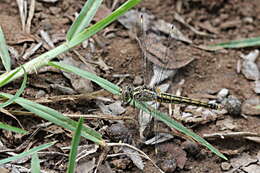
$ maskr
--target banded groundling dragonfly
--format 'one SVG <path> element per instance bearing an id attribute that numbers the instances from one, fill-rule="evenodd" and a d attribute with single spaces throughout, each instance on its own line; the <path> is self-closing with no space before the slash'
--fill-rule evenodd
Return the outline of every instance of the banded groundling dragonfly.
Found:
<path id="1" fill-rule="evenodd" d="M 147 63 L 148 49 L 153 47 L 150 43 L 146 44 L 143 38 L 147 37 L 145 28 L 148 28 L 144 21 L 145 17 L 141 14 L 141 19 L 139 24 L 136 25 L 142 28 L 138 30 L 142 32 L 141 37 L 136 36 L 136 39 L 142 51 L 143 57 L 144 71 L 143 72 L 144 84 L 137 86 L 129 85 L 122 87 L 121 92 L 121 98 L 124 105 L 126 105 L 132 102 L 134 105 L 136 102 L 136 107 L 143 107 L 139 105 L 145 105 L 144 111 L 140 111 L 139 117 L 140 128 L 139 127 L 140 137 L 144 140 L 143 131 L 141 130 L 140 115 L 142 116 L 146 113 L 150 114 L 150 117 L 154 117 L 160 120 L 169 126 L 174 128 L 190 137 L 194 139 L 198 142 L 207 147 L 213 152 L 219 156 L 226 159 L 221 153 L 202 138 L 198 136 L 194 133 L 186 128 L 182 125 L 176 122 L 169 117 L 164 114 L 161 116 L 163 114 L 158 113 L 157 108 L 155 108 L 158 104 L 153 105 L 153 103 L 148 105 L 152 105 L 153 108 L 143 103 L 148 102 L 162 103 L 179 104 L 192 105 L 216 110 L 224 108 L 223 106 L 214 102 L 208 102 L 172 94 L 162 91 L 159 87 L 155 87 L 155 84 L 159 84 L 161 81 L 165 80 L 164 73 L 168 73 L 167 68 L 172 65 L 169 60 L 156 61 L 160 63 L 166 64 L 165 71 L 163 70 L 157 75 L 158 81 L 152 80 L 157 77 L 152 77 L 149 84 L 147 84 L 147 79 L 149 75 L 147 73 L 149 70 Z M 175 65 L 176 69 L 184 66 L 191 62 L 190 60 L 184 61 L 186 62 L 176 60 L 177 65 Z M 168 38 L 172 38 L 172 35 L 179 35 L 178 29 L 176 33 L 175 27 L 171 27 L 171 31 Z M 158 51 L 153 54 L 156 56 L 161 51 Z M 167 48 L 164 55 L 167 57 Z M 179 47 L 177 43 L 173 48 Z M 156 116 L 160 114 L 161 118 Z M 150 144 L 156 144 L 155 142 Z M 130 16 L 135 16 L 131 14 Z M 139 17 L 137 15 L 136 19 Z M 154 72 L 155 75 L 155 69 Z"/>
<path id="2" fill-rule="evenodd" d="M 137 27 L 136 31 L 140 31 L 141 34 L 139 34 L 141 38 L 136 37 L 136 39 L 140 46 L 142 50 L 143 54 L 143 60 L 144 68 L 143 76 L 145 80 L 144 81 L 144 85 L 135 87 L 129 85 L 125 87 L 121 90 L 121 94 L 124 104 L 126 104 L 134 100 L 145 102 L 153 101 L 161 103 L 182 104 L 199 106 L 211 109 L 219 109 L 222 107 L 221 106 L 215 103 L 207 102 L 186 97 L 179 96 L 168 93 L 162 92 L 161 93 L 160 89 L 153 86 L 147 84 L 148 79 L 146 79 L 148 75 L 146 73 L 149 71 L 147 63 L 147 55 L 148 57 L 147 51 L 151 46 L 151 44 L 147 43 L 144 41 L 147 36 L 145 27 L 146 28 L 147 28 L 146 23 L 144 19 L 146 19 L 144 14 L 143 16 L 141 13 L 139 22 L 136 27 Z M 170 31 L 170 36 L 167 38 L 170 38 L 175 35 L 178 35 L 178 30 L 173 26 L 171 26 Z M 159 74 L 157 78 L 162 78 L 163 74 Z M 168 64 L 170 63 L 167 59 L 165 63 L 163 64 Z M 163 54 L 167 55 L 167 48 Z M 160 73 L 164 73 L 163 69 Z M 147 21 L 148 19 L 150 17 L 147 17 Z M 151 22 L 146 22 L 149 23 Z M 167 65 L 166 68 L 167 70 Z"/>

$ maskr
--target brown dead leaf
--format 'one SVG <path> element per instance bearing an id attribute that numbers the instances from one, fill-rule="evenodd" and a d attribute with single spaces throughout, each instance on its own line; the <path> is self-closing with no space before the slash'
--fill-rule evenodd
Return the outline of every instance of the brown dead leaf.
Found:
<path id="1" fill-rule="evenodd" d="M 171 42 L 170 48 L 166 46 L 164 46 L 158 37 L 154 34 L 149 34 L 144 40 L 140 42 L 140 45 L 144 52 L 145 50 L 148 60 L 149 60 L 155 64 L 167 69 L 178 69 L 187 65 L 192 62 L 195 58 L 189 53 L 190 51 L 187 46 L 183 43 L 175 40 Z M 182 55 L 186 54 L 185 55 L 185 56 Z"/>
<path id="2" fill-rule="evenodd" d="M 33 35 L 25 33 L 23 33 L 19 18 L 17 17 L 4 15 L 0 15 L 0 19 L 1 23 L 0 24 L 2 28 L 6 38 L 7 44 L 19 44 L 25 42 L 31 42 L 35 41 L 35 39 Z M 13 22 L 10 22 L 11 21 Z"/>
<path id="3" fill-rule="evenodd" d="M 90 80 L 83 78 L 77 75 L 65 72 L 62 72 L 70 81 L 74 89 L 79 93 L 85 93 L 92 92 L 93 90 L 93 86 Z M 70 57 L 66 57 L 62 62 L 72 65 L 76 66 L 77 67 L 92 73 L 95 73 L 94 68 L 94 67 L 90 65 L 92 64 L 82 63 L 79 61 L 77 61 Z"/>

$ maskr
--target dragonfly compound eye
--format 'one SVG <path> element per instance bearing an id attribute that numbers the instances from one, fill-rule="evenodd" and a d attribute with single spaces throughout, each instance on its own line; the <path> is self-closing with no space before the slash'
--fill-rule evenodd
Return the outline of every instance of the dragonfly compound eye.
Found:
<path id="1" fill-rule="evenodd" d="M 126 105 L 130 103 L 133 98 L 132 91 L 133 93 L 133 90 L 131 86 L 126 86 L 122 88 L 121 91 L 121 100 L 123 101 L 123 105 Z"/>

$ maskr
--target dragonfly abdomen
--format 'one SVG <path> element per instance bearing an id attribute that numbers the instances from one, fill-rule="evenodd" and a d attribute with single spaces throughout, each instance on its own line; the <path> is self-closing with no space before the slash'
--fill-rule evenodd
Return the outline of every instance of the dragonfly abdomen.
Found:
<path id="1" fill-rule="evenodd" d="M 219 105 L 212 103 L 204 102 L 199 100 L 193 99 L 186 97 L 179 96 L 167 94 L 168 93 L 161 93 L 157 94 L 157 96 L 156 100 L 159 102 L 167 103 L 178 104 L 185 104 L 198 106 L 214 109 L 219 109 Z"/>

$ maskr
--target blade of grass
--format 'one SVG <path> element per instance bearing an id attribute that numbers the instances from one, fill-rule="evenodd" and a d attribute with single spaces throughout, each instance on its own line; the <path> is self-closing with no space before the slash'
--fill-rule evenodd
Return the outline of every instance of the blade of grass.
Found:
<path id="1" fill-rule="evenodd" d="M 5 39 L 1 26 L 0 27 L 0 55 L 2 62 L 3 66 L 4 66 L 6 71 L 10 71 L 11 69 L 11 59 L 9 54 L 7 45 L 6 44 Z"/>
<path id="2" fill-rule="evenodd" d="M 0 104 L 0 108 L 3 108 L 13 103 L 15 100 L 17 98 L 21 95 L 26 87 L 27 78 L 27 74 L 24 68 L 23 67 L 23 66 L 20 67 L 23 69 L 24 73 L 24 78 L 21 86 L 14 96 L 15 97 L 10 98 L 9 100 L 2 104 Z"/>
<path id="3" fill-rule="evenodd" d="M 25 134 L 28 132 L 24 130 L 19 128 L 8 125 L 1 122 L 0 123 L 0 129 L 5 129 L 3 130 L 11 131 L 17 133 Z"/>
<path id="4" fill-rule="evenodd" d="M 84 30 L 80 33 L 74 36 L 70 41 L 63 44 L 47 52 L 32 60 L 28 62 L 23 65 L 26 70 L 27 73 L 32 72 L 45 65 L 51 60 L 62 53 L 79 44 L 93 35 L 114 21 L 128 10 L 133 7 L 142 0 L 129 0 L 126 2 L 116 10 L 107 17 L 105 18 L 93 25 Z M 15 69 L 11 71 L 2 75 L 0 75 L 0 85 L 4 80 L 4 84 L 6 84 L 14 80 L 23 75 L 23 72 L 19 71 L 18 73 L 14 74 L 17 70 L 18 69 Z"/>
<path id="5" fill-rule="evenodd" d="M 45 106 L 33 102 L 23 98 L 21 98 L 20 97 L 16 99 L 15 102 L 24 108 L 34 113 L 40 117 L 56 124 L 72 131 L 75 131 L 77 124 L 77 122 L 63 115 L 57 111 Z M 90 128 L 85 126 L 83 126 L 82 132 L 82 136 L 98 144 L 103 146 L 107 144 L 105 142 L 102 138 L 101 134 Z M 10 98 L 13 96 L 12 95 L 4 93 L 0 93 L 0 97 Z"/>
<path id="6" fill-rule="evenodd" d="M 40 173 L 40 161 L 38 157 L 38 155 L 39 154 L 35 153 L 32 155 L 31 166 L 31 173 Z"/>
<path id="7" fill-rule="evenodd" d="M 67 173 L 74 173 L 74 171 L 76 163 L 76 159 L 78 146 L 80 142 L 81 131 L 82 129 L 83 119 L 84 118 L 80 117 L 74 136 L 73 136 L 71 148 L 69 157 L 69 161 Z"/>
<path id="8" fill-rule="evenodd" d="M 195 140 L 206 147 L 218 156 L 226 160 L 228 160 L 225 156 L 214 147 L 210 144 L 204 139 L 182 125 L 182 124 L 175 121 L 165 114 L 154 109 L 143 103 L 136 101 L 135 101 L 134 105 L 138 108 L 150 114 L 155 118 L 162 121 L 163 122 L 170 127 L 171 127 L 194 139 Z M 133 102 L 132 103 L 133 105 Z"/>
<path id="9" fill-rule="evenodd" d="M 33 148 L 29 150 L 16 155 L 15 156 L 9 157 L 5 159 L 0 160 L 0 165 L 5 164 L 9 162 L 17 160 L 31 155 L 38 152 L 38 151 L 46 149 L 50 147 L 54 144 L 55 144 L 55 142 L 51 142 L 51 143 L 44 144 L 37 147 Z"/>
<path id="10" fill-rule="evenodd" d="M 76 35 L 84 30 L 90 23 L 92 19 L 96 13 L 96 12 L 101 4 L 103 0 L 88 0 L 85 4 L 81 10 L 80 14 L 79 15 L 73 23 L 68 32 L 66 38 L 67 36 L 67 41 L 69 41 Z"/>
<path id="11" fill-rule="evenodd" d="M 237 40 L 221 43 L 216 44 L 212 45 L 209 45 L 209 47 L 215 47 L 230 48 L 242 48 L 246 47 L 259 46 L 260 44 L 260 37 L 253 37 L 255 38 L 251 38 L 245 39 Z"/>
<path id="12" fill-rule="evenodd" d="M 71 72 L 80 76 L 84 78 L 86 78 L 96 83 L 100 86 L 113 94 L 118 95 L 120 94 L 120 87 L 100 77 L 99 77 L 92 73 L 85 71 L 73 66 L 58 62 L 49 62 L 48 65 L 52 66 L 59 69 L 69 72 Z"/>
<path id="13" fill-rule="evenodd" d="M 9 83 L 9 82 L 11 79 L 13 77 L 22 69 L 19 67 L 17 68 L 16 69 L 11 72 L 13 73 L 9 73 L 7 72 L 1 75 L 0 77 L 3 77 L 4 79 L 0 81 L 0 87 L 4 86 L 5 84 Z"/>
<path id="14" fill-rule="evenodd" d="M 100 30 L 101 30 L 114 21 L 120 16 L 131 8 L 133 7 L 141 1 L 142 0 L 129 0 L 121 6 L 108 16 L 103 19 L 94 25 L 91 26 L 80 33 L 76 35 L 68 42 L 67 43 L 69 47 L 73 47 L 77 45 L 85 40 L 96 33 Z"/>

